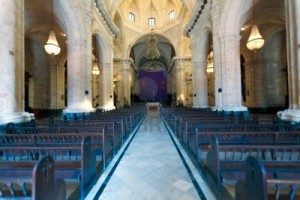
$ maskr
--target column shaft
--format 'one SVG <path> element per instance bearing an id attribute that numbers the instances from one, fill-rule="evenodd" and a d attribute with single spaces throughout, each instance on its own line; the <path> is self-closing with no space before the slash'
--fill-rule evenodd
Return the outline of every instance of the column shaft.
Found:
<path id="1" fill-rule="evenodd" d="M 33 118 L 33 114 L 25 113 L 24 110 L 24 37 L 24 0 L 15 1 L 5 0 L 0 0 L 1 6 L 0 11 L 0 23 L 2 27 L 0 31 L 0 40 L 5 41 L 0 47 L 0 58 L 2 63 L 0 66 L 0 81 L 1 79 L 0 88 L 0 124 L 5 124 L 9 122 L 13 122 L 18 123 L 28 121 Z"/>
<path id="2" fill-rule="evenodd" d="M 286 13 L 286 18 L 287 42 L 288 58 L 287 56 L 288 62 L 288 71 L 289 93 L 289 109 L 287 110 L 278 112 L 278 115 L 281 119 L 286 120 L 298 122 L 300 121 L 300 62 L 300 50 L 299 46 L 300 42 L 300 27 L 299 23 L 300 15 L 300 0 L 296 0 L 292 1 L 287 0 L 285 1 Z"/>
<path id="3" fill-rule="evenodd" d="M 227 36 L 220 38 L 220 42 L 221 52 L 220 58 L 222 61 L 221 72 L 222 70 L 222 85 L 221 92 L 219 91 L 221 95 L 222 105 L 222 110 L 227 111 L 247 111 L 246 107 L 242 106 L 241 80 L 240 57 L 240 50 L 239 52 L 240 44 L 240 36 L 236 35 Z"/>

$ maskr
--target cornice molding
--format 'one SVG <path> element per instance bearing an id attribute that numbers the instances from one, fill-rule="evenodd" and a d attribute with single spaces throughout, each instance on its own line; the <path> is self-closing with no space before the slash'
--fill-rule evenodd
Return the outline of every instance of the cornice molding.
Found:
<path id="1" fill-rule="evenodd" d="M 119 38 L 119 34 L 120 34 L 118 29 L 116 25 L 114 24 L 113 20 L 110 15 L 105 6 L 103 1 L 99 0 L 95 0 L 94 5 L 100 14 L 108 28 L 110 30 L 114 37 L 114 39 Z"/>
<path id="2" fill-rule="evenodd" d="M 201 15 L 203 10 L 205 9 L 205 5 L 207 4 L 208 0 L 203 0 L 200 2 L 201 1 L 197 1 L 197 3 L 193 12 L 190 19 L 187 24 L 184 28 L 183 32 L 184 36 L 189 37 L 190 37 L 190 32 L 194 29 L 195 25 L 199 19 Z"/>

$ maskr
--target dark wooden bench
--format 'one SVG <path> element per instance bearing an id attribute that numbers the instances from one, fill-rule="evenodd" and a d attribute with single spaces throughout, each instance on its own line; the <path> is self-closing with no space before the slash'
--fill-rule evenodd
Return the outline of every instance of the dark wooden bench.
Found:
<path id="1" fill-rule="evenodd" d="M 187 149 L 192 159 L 196 158 L 198 162 L 200 158 L 199 152 L 206 152 L 210 148 L 211 138 L 217 136 L 219 144 L 226 145 L 285 145 L 295 145 L 300 144 L 300 131 L 282 131 L 284 132 L 278 131 L 234 131 L 232 132 L 199 132 L 193 135 L 192 139 L 189 139 L 188 145 Z"/>
<path id="2" fill-rule="evenodd" d="M 37 161 L 32 162 L 28 167 L 28 175 L 23 177 L 17 176 L 4 179 L 0 175 L 0 185 L 1 183 L 0 192 L 0 198 L 20 198 L 31 197 L 31 199 L 37 199 L 51 200 L 55 199 L 60 200 L 66 200 L 66 182 L 62 179 L 55 179 L 54 174 L 54 170 L 55 166 L 53 158 L 50 156 L 46 156 L 41 159 Z M 24 170 L 24 168 L 19 168 L 19 170 Z M 11 167 L 13 168 L 16 166 L 14 165 Z"/>
<path id="3" fill-rule="evenodd" d="M 13 147 L 36 147 L 37 149 L 40 147 L 80 147 L 82 141 L 85 137 L 90 136 L 92 144 L 92 148 L 95 152 L 97 156 L 97 160 L 102 160 L 102 168 L 104 171 L 109 161 L 112 159 L 115 152 L 114 146 L 112 144 L 113 138 L 109 135 L 105 134 L 105 129 L 102 127 L 102 131 L 97 133 L 85 133 L 83 134 L 73 133 L 61 134 L 63 133 L 53 134 L 10 134 L 0 135 L 0 150 L 6 150 L 5 147 L 8 147 L 14 149 Z M 4 149 L 1 148 L 4 147 Z"/>
<path id="4" fill-rule="evenodd" d="M 259 160 L 251 156 L 246 159 L 245 164 L 245 181 L 243 180 L 238 181 L 235 188 L 235 198 L 239 200 L 251 200 L 256 199 L 254 200 L 283 199 L 290 199 L 288 200 L 300 199 L 300 195 L 296 193 L 300 186 L 300 179 L 292 179 L 272 178 L 268 177 L 267 170 L 264 166 Z M 273 188 L 272 192 L 269 191 Z"/>
<path id="5" fill-rule="evenodd" d="M 283 177 L 287 177 L 292 176 L 300 178 L 300 145 L 219 145 L 216 136 L 212 140 L 211 149 L 208 151 L 206 163 L 207 177 L 208 184 L 213 188 L 213 190 L 218 197 L 226 199 L 229 198 L 229 195 L 223 187 L 224 180 L 234 180 L 236 181 L 244 177 L 244 162 L 249 155 L 254 156 L 259 159 L 261 159 L 270 174 L 272 175 L 276 174 L 276 176 Z"/>
<path id="6" fill-rule="evenodd" d="M 32 168 L 35 162 L 40 158 L 46 156 L 51 156 L 55 162 L 54 166 L 55 168 L 54 177 L 58 177 L 66 179 L 72 179 L 80 182 L 80 194 L 81 200 L 87 195 L 91 188 L 94 184 L 98 176 L 97 169 L 99 164 L 96 160 L 96 156 L 92 148 L 92 142 L 90 137 L 85 137 L 81 144 L 82 145 L 72 146 L 50 146 L 34 147 L 30 146 L 16 147 L 0 147 L 0 150 L 2 153 L 0 157 L 0 177 L 2 178 L 9 179 L 13 177 L 26 177 Z"/>

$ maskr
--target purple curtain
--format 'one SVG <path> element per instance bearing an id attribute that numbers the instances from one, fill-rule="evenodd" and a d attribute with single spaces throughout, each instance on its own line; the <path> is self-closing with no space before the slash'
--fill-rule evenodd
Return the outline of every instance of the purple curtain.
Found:
<path id="1" fill-rule="evenodd" d="M 142 101 L 153 102 L 166 102 L 167 100 L 167 72 L 165 71 L 153 72 L 143 71 L 139 71 L 139 75 L 138 77 L 139 81 L 140 93 L 140 98 Z"/>

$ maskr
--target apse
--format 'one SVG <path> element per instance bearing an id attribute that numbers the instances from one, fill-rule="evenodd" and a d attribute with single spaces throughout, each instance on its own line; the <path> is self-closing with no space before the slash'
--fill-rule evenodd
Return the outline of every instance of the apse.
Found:
<path id="1" fill-rule="evenodd" d="M 138 77 L 140 90 L 140 97 L 141 101 L 152 102 L 160 102 L 162 103 L 167 101 L 167 72 L 165 71 L 155 71 L 157 72 L 146 71 L 140 70 L 139 73 Z"/>

